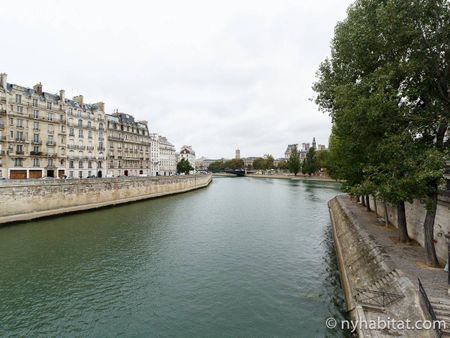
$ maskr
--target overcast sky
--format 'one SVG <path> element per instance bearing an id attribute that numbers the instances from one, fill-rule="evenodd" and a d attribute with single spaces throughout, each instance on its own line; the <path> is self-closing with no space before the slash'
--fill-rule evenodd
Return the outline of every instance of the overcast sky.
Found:
<path id="1" fill-rule="evenodd" d="M 330 131 L 330 118 L 319 112 L 314 103 L 309 100 L 314 94 L 311 88 L 319 63 L 330 53 L 330 44 L 336 22 L 345 18 L 346 10 L 352 0 L 276 0 L 270 1 L 248 0 L 110 1 L 41 1 L 14 1 L 2 2 L 0 18 L 0 72 L 8 72 L 8 82 L 31 87 L 38 82 L 43 82 L 44 91 L 55 93 L 64 88 L 69 96 L 83 94 L 87 102 L 105 101 L 108 114 L 117 109 L 149 121 L 150 130 L 166 136 L 178 149 L 184 144 L 192 145 L 198 156 L 214 158 L 232 157 L 236 148 L 241 148 L 241 156 L 257 156 L 269 153 L 277 157 L 282 156 L 288 143 L 311 142 L 314 135 L 318 143 L 327 144 Z"/>

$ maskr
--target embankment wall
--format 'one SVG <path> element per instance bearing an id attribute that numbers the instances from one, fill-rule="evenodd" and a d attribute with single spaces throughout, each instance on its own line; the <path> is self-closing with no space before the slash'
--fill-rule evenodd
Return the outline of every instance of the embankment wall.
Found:
<path id="1" fill-rule="evenodd" d="M 75 180 L 59 180 L 9 181 L 0 183 L 0 224 L 25 220 L 65 213 L 85 210 L 140 200 L 190 191 L 208 186 L 212 179 L 212 175 L 198 175 L 194 176 L 160 177 L 130 177 Z"/>

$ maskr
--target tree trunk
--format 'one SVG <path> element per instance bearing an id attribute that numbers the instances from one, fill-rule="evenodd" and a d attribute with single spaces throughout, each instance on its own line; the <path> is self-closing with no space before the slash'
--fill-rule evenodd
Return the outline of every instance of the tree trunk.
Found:
<path id="1" fill-rule="evenodd" d="M 368 195 L 366 195 L 366 207 L 368 212 L 372 211 L 371 210 L 370 203 L 370 196 Z"/>
<path id="2" fill-rule="evenodd" d="M 374 195 L 374 207 L 376 216 L 378 217 L 378 213 L 377 204 L 376 198 Z"/>
<path id="3" fill-rule="evenodd" d="M 364 196 L 361 196 L 361 204 L 364 206 L 366 206 L 365 200 Z"/>
<path id="4" fill-rule="evenodd" d="M 405 209 L 405 205 L 404 200 L 397 205 L 398 229 L 399 227 L 399 241 L 403 243 L 409 242 L 410 240 L 407 229 L 406 216 Z"/>
<path id="5" fill-rule="evenodd" d="M 428 195 L 431 203 L 430 207 L 427 210 L 425 219 L 424 224 L 424 238 L 426 253 L 427 264 L 432 267 L 438 267 L 439 265 L 436 254 L 434 242 L 434 228 L 435 220 L 437 205 L 437 198 L 438 196 L 436 192 L 435 192 Z"/>
<path id="6" fill-rule="evenodd" d="M 360 196 L 358 195 L 357 194 L 356 199 L 357 203 L 360 203 Z"/>
<path id="7" fill-rule="evenodd" d="M 384 208 L 385 220 L 385 224 L 387 228 L 389 225 L 389 216 L 387 208 L 387 205 L 385 201 L 384 204 Z"/>

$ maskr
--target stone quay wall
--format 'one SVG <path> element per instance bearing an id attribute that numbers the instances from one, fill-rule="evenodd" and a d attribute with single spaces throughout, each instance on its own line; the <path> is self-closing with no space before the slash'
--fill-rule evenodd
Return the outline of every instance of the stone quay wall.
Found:
<path id="1" fill-rule="evenodd" d="M 441 264 L 445 265 L 448 255 L 448 248 L 445 236 L 450 230 L 450 193 L 446 192 L 442 192 L 439 196 L 436 214 L 434 231 L 435 247 L 437 256 Z M 424 237 L 423 224 L 425 219 L 426 213 L 425 205 L 418 200 L 414 200 L 413 203 L 405 203 L 405 208 L 408 232 L 410 238 L 414 239 L 424 248 Z M 379 200 L 375 200 L 371 195 L 370 200 L 370 206 L 372 210 L 374 210 L 379 217 L 385 219 L 385 204 Z M 388 222 L 398 228 L 397 215 L 397 211 L 396 207 L 388 204 L 386 204 Z"/>
<path id="2" fill-rule="evenodd" d="M 346 301 L 347 310 L 354 322 L 364 323 L 381 319 L 386 320 L 393 319 L 413 322 L 428 319 L 421 309 L 419 295 L 410 279 L 406 277 L 402 271 L 394 268 L 392 263 L 383 251 L 363 227 L 360 220 L 346 207 L 350 201 L 347 196 L 337 196 L 328 203 L 331 218 L 341 281 Z M 372 329 L 363 326 L 357 328 L 356 337 L 390 337 L 394 336 L 417 337 L 435 337 L 434 332 L 426 331 L 391 331 Z M 400 295 L 404 298 L 383 308 L 369 306 L 364 302 L 364 298 L 377 297 L 377 292 L 387 292 Z"/>
<path id="3" fill-rule="evenodd" d="M 212 175 L 197 175 L 193 176 L 159 177 L 129 177 L 73 180 L 48 180 L 12 181 L 0 182 L 0 224 L 28 220 L 70 212 L 74 212 L 97 208 L 185 192 L 208 186 L 212 180 Z"/>

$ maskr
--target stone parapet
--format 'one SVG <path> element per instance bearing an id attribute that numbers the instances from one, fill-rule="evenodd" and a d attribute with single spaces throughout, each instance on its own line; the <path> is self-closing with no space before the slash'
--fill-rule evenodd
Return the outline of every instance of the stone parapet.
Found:
<path id="1" fill-rule="evenodd" d="M 0 224 L 28 220 L 65 213 L 80 211 L 163 196 L 190 191 L 208 186 L 212 179 L 212 175 L 197 175 L 193 176 L 151 177 L 130 177 L 72 180 L 54 180 L 12 181 L 0 183 Z"/>

